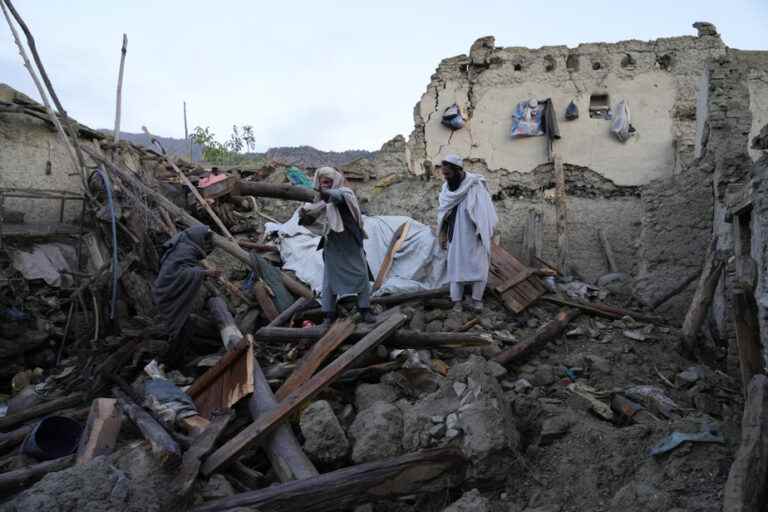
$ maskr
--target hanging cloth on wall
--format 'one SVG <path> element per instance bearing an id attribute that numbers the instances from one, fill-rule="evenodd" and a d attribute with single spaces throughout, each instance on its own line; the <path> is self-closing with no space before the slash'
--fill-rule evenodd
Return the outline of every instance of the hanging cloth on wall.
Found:
<path id="1" fill-rule="evenodd" d="M 544 133 L 549 139 L 549 140 L 560 139 L 560 134 L 554 105 L 550 97 L 538 103 L 543 106 L 543 113 L 541 123 L 541 128 Z"/>
<path id="2" fill-rule="evenodd" d="M 637 132 L 631 124 L 630 109 L 626 100 L 621 100 L 614 108 L 612 114 L 612 121 L 610 130 L 621 142 L 625 142 Z"/>
<path id="3" fill-rule="evenodd" d="M 443 125 L 453 130 L 457 130 L 463 128 L 465 124 L 465 120 L 461 112 L 459 105 L 455 103 L 444 111 L 441 122 Z"/>

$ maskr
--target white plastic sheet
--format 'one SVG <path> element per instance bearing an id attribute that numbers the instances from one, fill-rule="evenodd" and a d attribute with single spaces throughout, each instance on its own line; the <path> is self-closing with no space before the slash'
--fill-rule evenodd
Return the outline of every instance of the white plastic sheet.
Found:
<path id="1" fill-rule="evenodd" d="M 395 231 L 405 222 L 410 222 L 408 234 L 394 258 L 392 266 L 382 286 L 374 295 L 401 293 L 436 288 L 447 284 L 446 269 L 446 261 L 447 253 L 439 249 L 439 243 L 429 227 L 405 216 L 363 216 L 364 225 L 368 238 L 363 242 L 368 263 L 374 278 L 378 273 L 388 251 Z M 311 234 L 306 228 L 298 225 L 298 210 L 285 224 L 266 223 L 266 232 L 278 235 L 281 255 L 284 263 L 283 269 L 294 271 L 299 279 L 306 283 L 314 290 L 319 292 L 322 288 L 323 272 L 322 251 L 316 250 L 321 237 Z"/>
<path id="2" fill-rule="evenodd" d="M 11 251 L 11 258 L 15 269 L 22 273 L 25 279 L 31 280 L 36 279 L 43 279 L 48 285 L 56 287 L 68 287 L 73 283 L 72 276 L 61 271 L 71 272 L 76 266 L 76 252 L 74 247 L 63 243 L 46 243 L 33 245 L 31 252 L 19 249 Z"/>

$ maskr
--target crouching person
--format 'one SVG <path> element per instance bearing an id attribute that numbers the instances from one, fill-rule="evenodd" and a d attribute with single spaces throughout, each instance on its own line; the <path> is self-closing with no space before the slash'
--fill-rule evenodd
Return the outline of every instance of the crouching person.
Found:
<path id="1" fill-rule="evenodd" d="M 358 309 L 365 323 L 376 323 L 376 317 L 370 312 L 370 300 L 371 288 L 367 262 L 362 241 L 366 238 L 361 213 L 356 196 L 350 188 L 344 187 L 344 175 L 330 167 L 320 167 L 315 173 L 314 184 L 320 199 L 313 204 L 304 206 L 299 210 L 299 223 L 323 235 L 317 250 L 323 250 L 324 270 L 321 303 L 324 319 L 323 326 L 328 326 L 336 319 L 336 303 L 339 296 L 356 294 Z"/>
<path id="2" fill-rule="evenodd" d="M 193 308 L 197 301 L 205 277 L 217 277 L 222 274 L 216 270 L 207 270 L 199 263 L 213 250 L 212 233 L 208 226 L 197 225 L 178 234 L 165 243 L 159 273 L 153 284 L 152 297 L 158 311 L 159 326 L 163 329 L 170 339 L 170 358 L 180 361 L 183 354 L 185 339 L 183 332 Z"/>

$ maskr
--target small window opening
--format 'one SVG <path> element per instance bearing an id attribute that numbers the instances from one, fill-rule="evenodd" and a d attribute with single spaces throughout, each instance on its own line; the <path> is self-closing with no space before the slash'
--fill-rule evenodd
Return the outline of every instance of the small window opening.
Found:
<path id="1" fill-rule="evenodd" d="M 610 108 L 610 100 L 608 94 L 594 94 L 590 96 L 589 112 L 590 118 L 604 119 L 608 119 Z"/>
<path id="2" fill-rule="evenodd" d="M 672 64 L 672 56 L 668 54 L 664 54 L 656 59 L 658 64 L 662 70 L 668 71 L 671 68 Z"/>
<path id="3" fill-rule="evenodd" d="M 514 71 L 522 71 L 522 65 L 521 63 L 518 63 L 514 64 Z"/>
<path id="4" fill-rule="evenodd" d="M 544 57 L 544 66 L 545 72 L 551 72 L 555 70 L 556 68 L 556 62 L 554 58 L 550 55 L 548 55 Z"/>
<path id="5" fill-rule="evenodd" d="M 636 65 L 636 61 L 631 55 L 627 53 L 622 59 L 621 63 L 621 67 L 624 68 L 630 68 L 635 66 Z"/>
<path id="6" fill-rule="evenodd" d="M 592 64 L 592 69 L 594 70 L 598 70 L 602 69 L 602 65 L 600 62 L 596 61 L 595 60 Z"/>
<path id="7" fill-rule="evenodd" d="M 569 55 L 567 58 L 566 62 L 566 66 L 569 71 L 578 71 L 579 69 L 579 57 L 576 55 Z"/>

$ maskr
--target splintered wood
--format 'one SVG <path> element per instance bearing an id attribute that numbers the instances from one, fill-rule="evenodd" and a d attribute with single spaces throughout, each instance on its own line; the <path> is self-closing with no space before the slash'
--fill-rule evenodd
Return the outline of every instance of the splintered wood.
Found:
<path id="1" fill-rule="evenodd" d="M 240 399 L 253 392 L 253 346 L 247 337 L 241 340 L 234 349 L 230 351 L 214 366 L 209 369 L 193 383 L 187 393 L 193 400 L 198 410 L 199 414 L 205 418 L 210 418 L 212 412 L 218 409 L 230 407 Z"/>
<path id="2" fill-rule="evenodd" d="M 493 244 L 488 284 L 500 297 L 506 308 L 515 313 L 520 313 L 545 293 L 546 289 L 537 276 L 533 275 L 533 271 L 497 244 Z"/>

